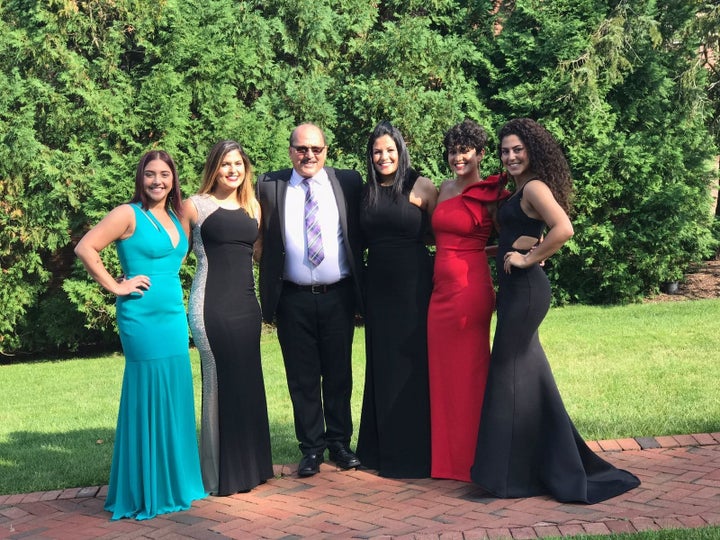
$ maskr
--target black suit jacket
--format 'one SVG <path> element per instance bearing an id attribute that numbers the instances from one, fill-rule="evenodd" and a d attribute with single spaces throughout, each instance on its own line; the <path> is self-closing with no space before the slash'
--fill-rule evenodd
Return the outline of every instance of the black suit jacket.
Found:
<path id="1" fill-rule="evenodd" d="M 263 318 L 268 323 L 273 321 L 282 289 L 285 254 L 284 223 L 286 190 L 292 173 L 292 168 L 263 174 L 258 177 L 256 189 L 262 212 L 261 228 L 262 240 L 262 253 L 260 261 L 259 280 L 260 299 Z M 339 217 L 346 252 L 356 291 L 357 310 L 362 311 L 361 282 L 362 257 L 359 224 L 359 214 L 362 180 L 358 172 L 324 167 L 330 181 L 338 205 Z"/>

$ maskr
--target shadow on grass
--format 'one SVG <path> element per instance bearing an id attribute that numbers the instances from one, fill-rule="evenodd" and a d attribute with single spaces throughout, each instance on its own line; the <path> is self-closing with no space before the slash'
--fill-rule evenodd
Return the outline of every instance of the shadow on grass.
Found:
<path id="1" fill-rule="evenodd" d="M 0 495 L 107 485 L 112 457 L 115 429 L 99 428 L 59 432 L 38 432 L 18 431 L 10 433 L 5 441 L 0 442 Z M 273 463 L 286 465 L 298 461 L 300 457 L 292 423 L 276 422 L 270 425 Z"/>
<path id="2" fill-rule="evenodd" d="M 101 428 L 49 433 L 23 431 L 10 433 L 5 441 L 0 443 L 0 494 L 25 493 L 79 487 L 106 485 L 109 476 L 114 436 L 114 429 Z"/>

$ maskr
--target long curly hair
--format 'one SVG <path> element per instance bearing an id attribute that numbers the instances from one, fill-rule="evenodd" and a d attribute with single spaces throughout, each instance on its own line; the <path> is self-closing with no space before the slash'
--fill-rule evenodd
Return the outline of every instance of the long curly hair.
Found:
<path id="1" fill-rule="evenodd" d="M 548 130 L 534 120 L 527 118 L 518 118 L 508 122 L 499 130 L 498 157 L 502 156 L 501 144 L 504 138 L 511 135 L 517 136 L 525 146 L 529 160 L 530 170 L 542 181 L 548 186 L 556 200 L 566 213 L 570 213 L 572 207 L 573 189 L 572 180 L 568 163 L 560 147 Z"/>

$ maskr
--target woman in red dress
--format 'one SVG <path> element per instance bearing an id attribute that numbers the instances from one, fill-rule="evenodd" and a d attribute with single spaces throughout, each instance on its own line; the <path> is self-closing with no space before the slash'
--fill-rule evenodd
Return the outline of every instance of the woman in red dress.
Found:
<path id="1" fill-rule="evenodd" d="M 434 270 L 433 286 L 428 315 L 428 351 L 430 391 L 432 454 L 431 477 L 470 481 L 470 469 L 473 463 L 490 355 L 490 326 L 495 297 L 485 246 L 494 228 L 494 215 L 498 200 L 508 194 L 499 185 L 497 175 L 484 180 L 479 175 L 479 165 L 484 155 L 487 137 L 482 127 L 468 119 L 447 131 L 444 140 L 446 159 L 455 176 L 441 184 L 437 207 L 431 219 L 437 247 Z"/>

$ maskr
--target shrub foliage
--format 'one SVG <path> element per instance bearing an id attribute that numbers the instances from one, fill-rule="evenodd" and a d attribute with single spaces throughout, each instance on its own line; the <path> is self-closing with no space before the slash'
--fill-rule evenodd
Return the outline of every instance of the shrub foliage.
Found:
<path id="1" fill-rule="evenodd" d="M 177 161 L 186 196 L 196 190 L 206 151 L 220 138 L 233 138 L 244 144 L 258 171 L 287 167 L 287 139 L 293 125 L 309 120 L 324 126 L 330 142 L 329 163 L 363 170 L 366 137 L 376 122 L 388 118 L 403 129 L 416 167 L 438 183 L 448 174 L 441 149 L 442 134 L 451 125 L 469 116 L 494 133 L 509 117 L 531 116 L 547 126 L 562 144 L 571 164 L 576 187 L 574 220 L 577 235 L 547 268 L 554 282 L 556 302 L 617 303 L 634 301 L 681 277 L 687 267 L 711 255 L 715 249 L 709 187 L 716 184 L 718 72 L 705 53 L 717 49 L 720 18 L 715 2 L 695 0 L 484 0 L 198 0 L 139 2 L 131 0 L 6 0 L 0 8 L 0 353 L 70 351 L 94 343 L 115 343 L 113 300 L 92 283 L 71 252 L 76 241 L 112 207 L 130 199 L 134 167 L 141 153 L 151 148 L 166 148 Z M 497 172 L 499 165 L 492 135 L 483 173 Z M 113 249 L 103 254 L 110 269 L 119 270 Z M 191 279 L 192 264 L 183 278 Z"/>

